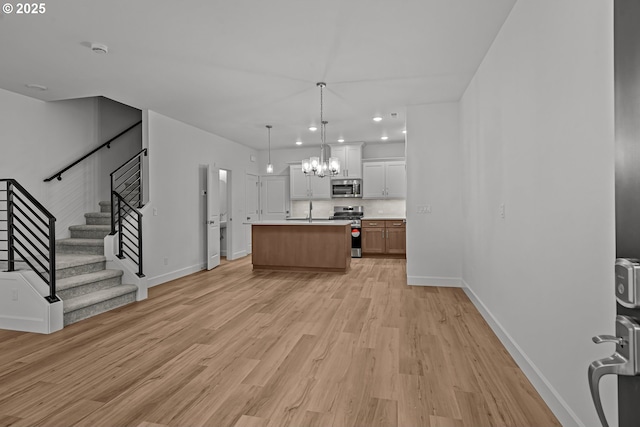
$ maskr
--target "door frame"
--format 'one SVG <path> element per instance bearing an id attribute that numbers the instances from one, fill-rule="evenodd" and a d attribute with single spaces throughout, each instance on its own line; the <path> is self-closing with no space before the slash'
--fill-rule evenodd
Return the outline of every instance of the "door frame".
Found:
<path id="1" fill-rule="evenodd" d="M 205 165 L 204 169 L 206 174 L 205 195 L 205 204 L 206 218 L 205 223 L 206 269 L 211 270 L 220 265 L 221 258 L 220 251 L 220 213 L 219 204 L 220 200 L 219 195 L 219 169 L 215 163 Z"/>
<path id="2" fill-rule="evenodd" d="M 230 261 L 234 259 L 233 242 L 233 200 L 232 193 L 233 195 L 232 186 L 232 170 L 222 167 L 218 169 L 226 171 L 227 187 L 227 195 L 226 199 L 227 207 L 227 215 L 226 238 L 226 244 L 227 248 L 226 253 L 226 259 Z"/>

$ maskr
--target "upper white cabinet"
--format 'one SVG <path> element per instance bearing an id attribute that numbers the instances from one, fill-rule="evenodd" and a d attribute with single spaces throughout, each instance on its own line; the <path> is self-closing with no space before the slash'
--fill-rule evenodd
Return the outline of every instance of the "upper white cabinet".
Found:
<path id="1" fill-rule="evenodd" d="M 330 177 L 320 178 L 316 176 L 307 177 L 302 171 L 301 165 L 290 165 L 290 196 L 291 200 L 326 200 L 331 199 Z"/>
<path id="2" fill-rule="evenodd" d="M 352 178 L 362 178 L 362 143 L 357 144 L 343 144 L 337 145 L 329 144 L 331 151 L 331 156 L 339 158 L 340 164 L 340 172 L 339 177 Z"/>
<path id="3" fill-rule="evenodd" d="M 402 199 L 406 198 L 406 161 L 395 160 L 393 161 L 375 161 L 363 163 L 363 198 L 368 199 Z"/>

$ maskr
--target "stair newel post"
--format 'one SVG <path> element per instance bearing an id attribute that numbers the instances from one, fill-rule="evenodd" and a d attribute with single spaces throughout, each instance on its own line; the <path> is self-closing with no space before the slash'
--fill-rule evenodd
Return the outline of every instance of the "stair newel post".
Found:
<path id="1" fill-rule="evenodd" d="M 12 180 L 6 180 L 7 208 L 7 233 L 8 235 L 7 240 L 8 248 L 7 246 L 8 254 L 8 271 L 10 272 L 15 270 L 15 261 L 14 240 L 13 209 L 13 186 Z"/>
<path id="2" fill-rule="evenodd" d="M 119 218 L 118 225 L 118 246 L 119 244 L 118 252 L 118 256 L 121 260 L 123 257 L 123 225 L 121 205 L 121 198 L 116 194 L 117 201 L 118 217 Z"/>
<path id="3" fill-rule="evenodd" d="M 59 300 L 56 294 L 56 257 L 55 226 L 56 218 L 49 218 L 49 283 L 50 291 L 49 296 L 44 298 L 51 303 L 59 301 Z"/>
<path id="4" fill-rule="evenodd" d="M 114 182 L 113 173 L 110 174 L 111 181 L 110 185 L 111 189 L 110 195 L 111 209 L 111 235 L 113 235 L 116 233 L 115 222 L 115 216 L 114 195 Z"/>
<path id="5" fill-rule="evenodd" d="M 146 164 L 143 157 L 140 157 L 140 177 L 141 177 L 139 186 L 140 188 L 140 204 L 139 208 L 142 208 L 144 204 L 144 181 L 145 183 L 144 176 L 145 164 Z M 146 147 L 143 152 L 144 157 L 148 156 Z"/>
<path id="6" fill-rule="evenodd" d="M 138 188 L 138 202 L 137 207 L 139 210 L 142 206 L 142 159 L 140 155 L 137 157 L 137 161 L 138 165 L 137 165 L 139 177 Z"/>
<path id="7" fill-rule="evenodd" d="M 142 225 L 142 214 L 138 212 L 138 262 L 139 260 L 138 267 L 138 277 L 144 277 L 143 270 L 143 248 Z"/>

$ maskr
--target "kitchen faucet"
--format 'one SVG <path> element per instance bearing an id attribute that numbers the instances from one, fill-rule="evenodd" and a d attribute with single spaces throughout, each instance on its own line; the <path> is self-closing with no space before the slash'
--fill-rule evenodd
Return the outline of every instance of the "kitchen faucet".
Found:
<path id="1" fill-rule="evenodd" d="M 312 200 L 309 200 L 309 221 L 311 224 L 312 220 L 312 211 L 313 207 Z"/>

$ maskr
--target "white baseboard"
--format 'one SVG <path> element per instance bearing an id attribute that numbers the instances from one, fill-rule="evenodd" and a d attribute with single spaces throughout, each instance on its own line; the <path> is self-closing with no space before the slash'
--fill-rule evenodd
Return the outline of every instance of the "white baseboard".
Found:
<path id="1" fill-rule="evenodd" d="M 430 286 L 453 287 L 461 287 L 463 286 L 461 278 L 444 277 L 428 276 L 407 276 L 407 282 L 409 285 L 424 286 Z"/>
<path id="2" fill-rule="evenodd" d="M 228 260 L 233 260 L 245 257 L 247 254 L 246 250 L 242 250 L 234 253 L 233 254 L 232 258 L 228 258 Z"/>
<path id="3" fill-rule="evenodd" d="M 523 351 L 473 291 L 466 282 L 462 278 L 463 290 L 483 317 L 537 391 L 550 409 L 564 427 L 586 427 L 536 366 Z"/>
<path id="4" fill-rule="evenodd" d="M 173 280 L 177 279 L 202 270 L 206 268 L 205 263 L 199 264 L 187 267 L 167 273 L 149 278 L 147 280 L 147 285 L 149 288 Z"/>

